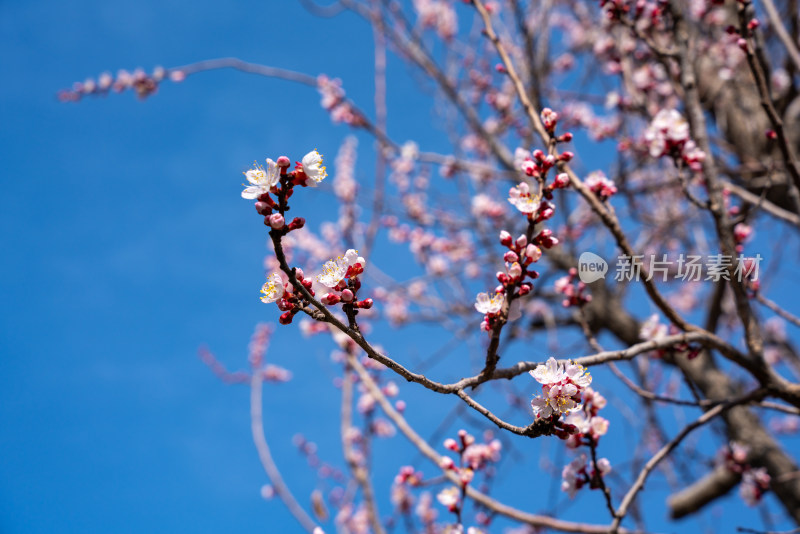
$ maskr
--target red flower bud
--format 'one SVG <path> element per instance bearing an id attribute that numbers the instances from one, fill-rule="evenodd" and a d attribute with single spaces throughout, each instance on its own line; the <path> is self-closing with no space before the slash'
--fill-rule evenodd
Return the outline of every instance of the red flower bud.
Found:
<path id="1" fill-rule="evenodd" d="M 289 231 L 299 229 L 304 227 L 305 223 L 305 219 L 301 217 L 295 217 L 290 223 L 288 227 Z"/>
<path id="2" fill-rule="evenodd" d="M 268 203 L 260 201 L 255 202 L 255 208 L 258 213 L 263 216 L 268 216 L 272 214 L 272 210 Z"/>
<path id="3" fill-rule="evenodd" d="M 292 311 L 287 311 L 281 315 L 279 319 L 280 324 L 285 325 L 287 325 L 291 323 L 293 319 L 293 315 Z"/>

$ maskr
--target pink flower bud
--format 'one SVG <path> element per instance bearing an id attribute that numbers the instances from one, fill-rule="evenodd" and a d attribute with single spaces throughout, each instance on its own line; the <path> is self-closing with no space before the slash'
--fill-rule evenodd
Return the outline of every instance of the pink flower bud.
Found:
<path id="1" fill-rule="evenodd" d="M 373 305 L 373 300 L 372 298 L 368 298 L 363 300 L 356 303 L 356 307 L 363 309 L 370 309 Z"/>
<path id="2" fill-rule="evenodd" d="M 474 476 L 474 472 L 471 468 L 461 469 L 460 478 L 462 486 L 467 486 L 472 480 Z"/>
<path id="3" fill-rule="evenodd" d="M 568 162 L 572 160 L 574 157 L 574 153 L 573 153 L 569 151 L 564 151 L 559 157 L 560 160 L 564 162 Z"/>
<path id="4" fill-rule="evenodd" d="M 269 225 L 274 229 L 280 229 L 284 227 L 285 221 L 282 215 L 276 213 L 271 215 L 268 217 L 269 221 Z"/>
<path id="5" fill-rule="evenodd" d="M 528 244 L 525 250 L 525 254 L 527 258 L 534 262 L 538 261 L 542 257 L 542 252 L 540 248 L 535 245 L 531 243 L 532 244 Z"/>
<path id="6" fill-rule="evenodd" d="M 500 241 L 502 245 L 506 246 L 510 246 L 512 242 L 512 236 L 506 231 L 501 231 L 500 236 Z"/>
<path id="7" fill-rule="evenodd" d="M 454 469 L 455 465 L 453 459 L 447 456 L 443 456 L 440 462 L 440 467 L 445 470 L 449 470 Z M 453 441 L 454 445 L 455 444 L 455 440 L 450 440 L 448 441 Z"/>
<path id="8" fill-rule="evenodd" d="M 515 262 L 509 267 L 508 272 L 509 276 L 513 279 L 516 279 L 520 277 L 522 273 L 522 270 L 520 264 L 516 262 Z"/>
<path id="9" fill-rule="evenodd" d="M 287 168 L 291 165 L 291 161 L 288 157 L 284 156 L 280 156 L 277 160 L 276 163 L 279 167 L 283 168 Z"/>
<path id="10" fill-rule="evenodd" d="M 331 305 L 337 304 L 341 299 L 338 295 L 331 293 L 327 293 L 321 299 L 324 304 Z"/>
<path id="11" fill-rule="evenodd" d="M 305 219 L 300 217 L 295 217 L 290 223 L 288 228 L 290 231 L 302 228 L 305 224 Z"/>
<path id="12" fill-rule="evenodd" d="M 569 185 L 569 177 L 567 173 L 559 173 L 556 177 L 553 184 L 557 188 L 563 188 Z"/>
<path id="13" fill-rule="evenodd" d="M 523 234 L 516 239 L 516 245 L 520 248 L 524 248 L 527 244 L 527 237 Z"/>
<path id="14" fill-rule="evenodd" d="M 449 450 L 457 452 L 459 451 L 459 446 L 455 440 L 451 438 L 449 438 L 444 441 L 444 447 Z"/>
<path id="15" fill-rule="evenodd" d="M 287 325 L 291 323 L 293 319 L 293 315 L 292 311 L 287 311 L 281 315 L 279 319 L 280 324 L 285 325 Z"/>
<path id="16" fill-rule="evenodd" d="M 268 216 L 272 214 L 272 210 L 267 202 L 258 201 L 255 204 L 256 211 L 263 216 Z"/>
<path id="17" fill-rule="evenodd" d="M 740 243 L 744 242 L 750 236 L 752 232 L 752 228 L 748 225 L 743 223 L 738 223 L 734 228 L 734 237 L 737 242 Z"/>
<path id="18" fill-rule="evenodd" d="M 746 52 L 748 48 L 748 45 L 746 39 L 740 37 L 737 41 L 737 45 L 744 51 Z"/>
<path id="19" fill-rule="evenodd" d="M 344 289 L 341 293 L 341 297 L 342 301 L 346 302 L 350 302 L 353 300 L 354 296 L 353 292 L 349 289 Z"/>
<path id="20" fill-rule="evenodd" d="M 508 250 L 504 255 L 504 260 L 511 263 L 513 262 L 517 262 L 519 258 L 517 254 L 513 251 Z"/>

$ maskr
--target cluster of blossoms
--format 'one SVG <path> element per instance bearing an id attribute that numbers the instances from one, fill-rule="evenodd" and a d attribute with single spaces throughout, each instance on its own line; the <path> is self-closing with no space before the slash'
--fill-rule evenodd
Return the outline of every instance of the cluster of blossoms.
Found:
<path id="1" fill-rule="evenodd" d="M 142 69 L 137 69 L 132 72 L 125 70 L 120 70 L 115 77 L 107 72 L 100 75 L 97 79 L 89 78 L 82 82 L 75 82 L 72 88 L 59 91 L 57 95 L 58 99 L 63 102 L 77 102 L 84 96 L 93 95 L 98 96 L 107 94 L 111 91 L 119 93 L 129 89 L 133 90 L 139 98 L 143 99 L 155 93 L 161 81 L 168 79 L 174 82 L 182 82 L 186 76 L 182 70 L 172 70 L 168 71 L 162 67 L 156 67 L 150 75 Z"/>
<path id="2" fill-rule="evenodd" d="M 701 171 L 703 162 L 705 158 L 705 153 L 699 149 L 690 137 L 689 125 L 685 118 L 675 109 L 663 109 L 656 114 L 643 135 L 649 149 L 650 155 L 655 158 L 666 156 L 682 159 L 692 170 Z"/>
<path id="3" fill-rule="evenodd" d="M 473 480 L 476 472 L 483 471 L 486 476 L 491 476 L 490 464 L 499 462 L 502 446 L 499 440 L 493 438 L 490 431 L 484 437 L 486 443 L 477 443 L 474 437 L 462 428 L 457 435 L 457 439 L 448 438 L 444 442 L 444 448 L 459 455 L 458 462 L 447 456 L 442 458 L 440 466 L 445 471 L 454 473 L 458 478 L 458 484 L 444 488 L 436 496 L 437 501 L 450 512 L 460 516 L 466 489 Z M 392 488 L 392 502 L 401 513 L 409 514 L 414 503 L 414 497 L 411 490 L 424 486 L 423 474 L 410 466 L 402 466 L 395 477 Z M 432 527 L 438 514 L 431 506 L 431 496 L 428 492 L 421 494 L 416 512 L 424 524 Z M 459 524 L 446 526 L 443 530 L 431 529 L 424 531 L 449 532 L 465 532 Z M 487 526 L 492 519 L 486 514 L 481 512 L 475 518 L 479 525 Z M 483 531 L 471 526 L 465 531 L 472 534 L 481 534 Z"/>
<path id="4" fill-rule="evenodd" d="M 440 38 L 448 41 L 455 37 L 458 30 L 458 19 L 455 10 L 449 2 L 440 0 L 414 0 L 413 3 L 414 8 L 418 15 L 418 20 L 423 28 L 435 28 Z"/>
<path id="5" fill-rule="evenodd" d="M 266 159 L 267 167 L 266 171 L 261 165 L 255 164 L 254 168 L 245 172 L 245 176 L 250 184 L 242 193 L 242 197 L 246 199 L 257 199 L 256 210 L 263 215 L 271 214 L 272 210 L 287 211 L 287 206 L 281 208 L 269 194 L 272 193 L 279 199 L 286 201 L 293 193 L 293 187 L 299 185 L 305 187 L 315 187 L 327 177 L 326 167 L 322 165 L 324 157 L 315 149 L 305 155 L 300 162 L 296 162 L 295 171 L 288 171 L 291 162 L 287 156 L 281 156 L 275 161 L 269 158 Z M 273 224 L 268 224 L 274 228 Z"/>
<path id="6" fill-rule="evenodd" d="M 477 295 L 475 308 L 485 316 L 480 329 L 490 333 L 506 319 L 514 320 L 509 314 L 513 300 L 529 293 L 533 287 L 531 280 L 536 279 L 539 275 L 537 271 L 528 269 L 530 265 L 538 261 L 542 255 L 542 249 L 549 249 L 560 243 L 550 229 L 543 229 L 536 236 L 531 236 L 534 225 L 553 217 L 556 208 L 548 201 L 553 199 L 553 190 L 569 186 L 569 176 L 565 173 L 558 174 L 552 184 L 547 184 L 547 173 L 561 161 L 570 161 L 572 154 L 565 151 L 561 156 L 545 155 L 543 151 L 537 150 L 532 153 L 518 147 L 515 156 L 515 165 L 529 176 L 536 178 L 539 185 L 539 194 L 532 193 L 529 183 L 523 182 L 510 189 L 508 200 L 519 212 L 527 216 L 529 232 L 515 239 L 506 231 L 500 232 L 500 243 L 508 248 L 503 257 L 506 268 L 506 272 L 498 272 L 496 276 L 500 283 L 492 295 L 482 292 Z M 542 112 L 542 119 L 547 129 L 552 132 L 556 126 L 558 115 L 548 108 Z M 569 133 L 562 135 L 564 141 L 572 139 Z"/>
<path id="7" fill-rule="evenodd" d="M 498 272 L 496 276 L 500 284 L 491 296 L 487 293 L 482 292 L 477 295 L 475 306 L 476 310 L 484 315 L 484 319 L 481 324 L 481 329 L 487 332 L 492 332 L 503 314 L 506 301 L 529 294 L 533 287 L 531 281 L 539 276 L 538 272 L 528 268 L 542 257 L 542 248 L 548 249 L 558 244 L 557 238 L 553 237 L 550 230 L 544 229 L 529 242 L 525 235 L 520 235 L 515 241 L 508 232 L 502 231 L 500 235 L 500 243 L 509 249 L 504 255 L 506 272 Z M 509 315 L 508 319 L 512 321 L 515 317 Z"/>
<path id="8" fill-rule="evenodd" d="M 591 295 L 586 292 L 586 284 L 578 279 L 578 272 L 576 268 L 571 268 L 566 275 L 558 279 L 554 284 L 554 289 L 559 293 L 563 294 L 565 298 L 562 302 L 563 307 L 580 306 L 589 303 L 592 299 Z"/>
<path id="9" fill-rule="evenodd" d="M 321 106 L 330 113 L 331 119 L 335 122 L 340 122 L 355 127 L 364 126 L 364 120 L 357 110 L 347 101 L 341 80 L 337 78 L 331 79 L 324 75 L 320 75 L 317 79 L 317 87 L 321 97 Z"/>
<path id="10" fill-rule="evenodd" d="M 444 447 L 448 450 L 458 454 L 459 458 L 458 464 L 449 456 L 442 457 L 440 467 L 446 471 L 452 471 L 459 477 L 459 487 L 451 486 L 446 488 L 437 494 L 437 500 L 451 512 L 460 515 L 460 510 L 467 486 L 472 482 L 476 472 L 485 471 L 485 476 L 491 476 L 491 471 L 488 470 L 489 465 L 499 461 L 502 448 L 500 441 L 492 438 L 492 433 L 487 433 L 485 443 L 477 443 L 474 437 L 462 428 L 457 435 L 457 439 L 449 438 L 444 441 Z M 479 514 L 478 521 L 487 526 L 490 519 L 484 514 Z"/>
<path id="11" fill-rule="evenodd" d="M 534 412 L 536 419 L 555 420 L 575 409 L 581 402 L 581 392 L 591 384 L 592 378 L 583 366 L 572 363 L 563 366 L 552 357 L 544 364 L 538 366 L 529 373 L 534 379 L 542 385 L 542 394 L 534 397 L 531 402 L 531 406 Z"/>
<path id="12" fill-rule="evenodd" d="M 331 290 L 322 297 L 322 302 L 329 305 L 340 303 L 350 304 L 355 308 L 368 309 L 372 307 L 373 301 L 370 297 L 361 301 L 356 300 L 356 295 L 361 286 L 358 276 L 363 273 L 366 262 L 364 258 L 358 255 L 358 251 L 350 248 L 344 256 L 325 262 L 321 274 L 316 277 L 317 282 Z"/>
<path id="13" fill-rule="evenodd" d="M 600 393 L 595 391 L 590 386 L 583 389 L 583 406 L 570 412 L 565 418 L 564 422 L 575 427 L 576 431 L 570 435 L 567 441 L 567 446 L 571 448 L 577 448 L 583 445 L 597 445 L 599 438 L 607 433 L 610 421 L 598 415 L 599 411 L 606 406 L 607 401 Z"/>
<path id="14" fill-rule="evenodd" d="M 568 494 L 573 499 L 579 489 L 587 485 L 592 489 L 600 488 L 601 478 L 611 471 L 611 465 L 607 458 L 601 458 L 597 460 L 596 464 L 587 465 L 587 455 L 583 452 L 564 467 L 562 471 L 562 480 L 561 489 Z"/>
<path id="15" fill-rule="evenodd" d="M 265 303 L 271 303 L 276 302 L 279 309 L 284 312 L 279 319 L 280 323 L 286 325 L 291 323 L 295 315 L 305 306 L 306 302 L 303 295 L 296 293 L 291 282 L 283 280 L 278 273 L 271 273 L 261 290 L 261 301 Z M 304 274 L 302 270 L 298 268 L 295 271 L 295 277 L 298 283 L 302 285 L 314 297 L 313 284 L 311 280 L 304 278 Z"/>
<path id="16" fill-rule="evenodd" d="M 323 158 L 315 149 L 302 158 L 302 162 L 296 162 L 295 170 L 289 171 L 290 159 L 282 155 L 276 161 L 266 158 L 266 169 L 258 164 L 244 173 L 248 183 L 241 195 L 244 199 L 256 200 L 255 207 L 257 212 L 264 217 L 264 224 L 271 228 L 270 234 L 274 241 L 278 241 L 291 232 L 305 226 L 305 219 L 297 217 L 286 225 L 285 214 L 289 210 L 288 199 L 292 196 L 295 186 L 314 187 L 327 177 L 326 167 L 322 166 Z M 300 285 L 314 297 L 313 283 L 311 279 L 305 279 L 302 269 L 296 269 L 294 275 L 298 287 L 290 281 L 285 281 L 280 274 L 274 272 L 269 275 L 261 290 L 262 295 L 261 300 L 265 303 L 276 302 L 280 310 L 284 312 L 280 317 L 280 324 L 290 324 L 293 318 L 306 304 L 305 298 L 296 290 Z"/>
<path id="17" fill-rule="evenodd" d="M 756 468 L 750 465 L 748 461 L 749 452 L 748 448 L 736 442 L 731 442 L 728 447 L 724 448 L 721 454 L 721 463 L 732 472 L 742 476 L 739 492 L 740 496 L 748 506 L 755 506 L 760 502 L 765 492 L 769 489 L 771 478 L 765 468 Z"/>

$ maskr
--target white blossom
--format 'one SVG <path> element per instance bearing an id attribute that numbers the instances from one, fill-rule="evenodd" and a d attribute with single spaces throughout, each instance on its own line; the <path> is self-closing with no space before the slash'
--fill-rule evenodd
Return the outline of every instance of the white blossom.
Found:
<path id="1" fill-rule="evenodd" d="M 437 494 L 437 500 L 444 506 L 450 509 L 454 509 L 458 505 L 459 501 L 460 492 L 458 488 L 454 486 L 450 486 Z"/>
<path id="2" fill-rule="evenodd" d="M 530 214 L 536 212 L 540 205 L 540 199 L 538 195 L 533 195 L 530 193 L 530 189 L 527 183 L 521 182 L 518 186 L 512 187 L 509 191 L 509 196 L 508 201 L 518 209 L 521 213 Z"/>
<path id="3" fill-rule="evenodd" d="M 280 176 L 280 169 L 276 163 L 268 157 L 266 161 L 267 165 L 266 171 L 262 166 L 256 164 L 253 168 L 244 173 L 248 181 L 251 185 L 245 188 L 242 192 L 242 197 L 246 199 L 256 199 L 262 194 L 266 193 L 278 183 Z"/>
<path id="4" fill-rule="evenodd" d="M 497 313 L 501 310 L 504 303 L 504 295 L 501 293 L 496 293 L 491 299 L 487 293 L 482 292 L 477 295 L 475 307 L 477 311 L 484 314 Z"/>
<path id="5" fill-rule="evenodd" d="M 323 156 L 315 149 L 314 149 L 302 158 L 302 167 L 303 171 L 309 179 L 306 184 L 313 187 L 315 186 L 327 177 L 326 167 L 321 165 L 323 162 Z"/>
<path id="6" fill-rule="evenodd" d="M 358 250 L 350 249 L 346 252 L 344 257 L 339 257 L 334 260 L 327 261 L 324 265 L 321 274 L 316 277 L 316 280 L 328 288 L 335 288 L 347 275 L 349 268 L 360 263 L 362 270 L 365 265 L 365 258 L 358 256 Z"/>
<path id="7" fill-rule="evenodd" d="M 280 299 L 284 293 L 284 284 L 280 276 L 276 273 L 272 273 L 268 278 L 267 282 L 263 286 L 261 290 L 262 295 L 261 301 L 265 303 L 271 303 Z"/>

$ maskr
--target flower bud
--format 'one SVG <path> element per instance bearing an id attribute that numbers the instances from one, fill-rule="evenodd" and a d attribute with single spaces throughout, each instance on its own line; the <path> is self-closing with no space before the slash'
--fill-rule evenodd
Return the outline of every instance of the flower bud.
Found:
<path id="1" fill-rule="evenodd" d="M 283 169 L 288 168 L 291 164 L 291 162 L 289 158 L 285 156 L 280 156 L 277 160 L 276 162 L 277 166 L 283 168 Z"/>
<path id="2" fill-rule="evenodd" d="M 339 296 L 333 293 L 327 293 L 321 299 L 323 303 L 328 305 L 332 305 L 336 304 L 341 300 Z"/>
<path id="3" fill-rule="evenodd" d="M 507 231 L 503 230 L 500 234 L 500 241 L 502 245 L 506 246 L 510 246 L 512 242 L 512 238 L 511 236 Z"/>
<path id="4" fill-rule="evenodd" d="M 449 450 L 456 452 L 460 451 L 459 450 L 459 446 L 455 440 L 451 438 L 449 438 L 444 441 L 444 447 Z"/>
<path id="5" fill-rule="evenodd" d="M 268 216 L 272 214 L 272 210 L 268 203 L 260 201 L 255 202 L 255 208 L 258 213 L 263 216 Z"/>
<path id="6" fill-rule="evenodd" d="M 284 217 L 280 214 L 276 213 L 269 216 L 268 218 L 269 222 L 269 226 L 276 230 L 283 228 L 285 222 Z"/>
<path id="7" fill-rule="evenodd" d="M 537 261 L 541 258 L 542 254 L 541 248 L 532 243 L 527 245 L 525 249 L 525 256 L 533 262 Z"/>
<path id="8" fill-rule="evenodd" d="M 515 252 L 511 251 L 507 251 L 504 255 L 504 261 L 509 262 L 517 262 L 519 258 L 517 254 Z"/>
<path id="9" fill-rule="evenodd" d="M 372 298 L 368 298 L 363 300 L 356 303 L 356 307 L 364 309 L 370 309 L 373 305 L 373 300 Z"/>
<path id="10" fill-rule="evenodd" d="M 290 223 L 288 228 L 290 231 L 302 228 L 305 224 L 305 219 L 301 217 L 295 217 Z"/>
<path id="11" fill-rule="evenodd" d="M 527 244 L 527 237 L 523 234 L 516 239 L 516 245 L 520 248 L 524 248 Z"/>
<path id="12" fill-rule="evenodd" d="M 554 188 L 563 188 L 569 185 L 569 177 L 567 173 L 559 173 L 556 177 L 553 184 Z"/>
<path id="13" fill-rule="evenodd" d="M 292 311 L 287 311 L 281 315 L 279 319 L 280 324 L 285 325 L 287 325 L 291 323 L 293 319 L 293 315 Z"/>

